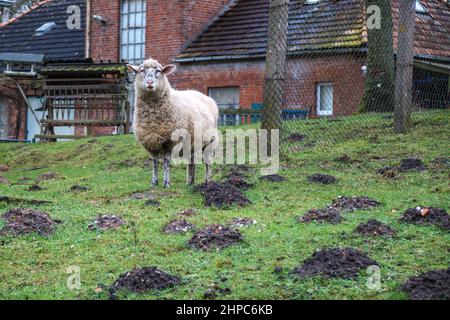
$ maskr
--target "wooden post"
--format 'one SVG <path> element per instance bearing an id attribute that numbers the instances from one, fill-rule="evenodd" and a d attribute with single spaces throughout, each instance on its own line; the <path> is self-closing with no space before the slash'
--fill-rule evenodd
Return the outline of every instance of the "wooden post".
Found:
<path id="1" fill-rule="evenodd" d="M 281 129 L 282 123 L 283 85 L 285 77 L 285 73 L 287 50 L 287 37 L 289 0 L 271 0 L 269 13 L 268 42 L 266 57 L 265 76 L 263 102 L 264 106 L 263 111 L 262 129 Z"/>
<path id="2" fill-rule="evenodd" d="M 410 126 L 410 120 L 412 109 L 412 96 L 413 74 L 414 46 L 415 12 L 415 0 L 399 0 L 399 15 L 398 38 L 397 58 L 396 81 L 396 94 L 394 114 L 394 129 L 396 133 L 403 133 L 407 132 Z"/>
<path id="3" fill-rule="evenodd" d="M 391 0 L 365 0 L 368 17 L 367 25 L 368 31 L 368 35 L 367 74 L 365 84 L 364 108 L 365 112 L 393 112 L 395 103 L 395 66 L 393 40 L 393 34 L 392 9 Z"/>

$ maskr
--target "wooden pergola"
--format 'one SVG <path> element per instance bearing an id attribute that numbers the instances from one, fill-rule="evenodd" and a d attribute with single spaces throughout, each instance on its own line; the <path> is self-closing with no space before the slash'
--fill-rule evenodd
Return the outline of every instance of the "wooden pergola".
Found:
<path id="1" fill-rule="evenodd" d="M 129 105 L 127 100 L 126 77 L 126 66 L 122 64 L 97 64 L 87 63 L 85 64 L 54 64 L 42 67 L 39 72 L 44 81 L 43 90 L 44 101 L 43 106 L 43 116 L 40 120 L 41 134 L 34 136 L 41 141 L 55 141 L 59 139 L 74 139 L 89 136 L 93 127 L 117 127 L 119 133 L 128 133 L 130 128 L 129 115 Z M 73 127 L 86 127 L 86 135 L 55 135 L 55 127 Z"/>

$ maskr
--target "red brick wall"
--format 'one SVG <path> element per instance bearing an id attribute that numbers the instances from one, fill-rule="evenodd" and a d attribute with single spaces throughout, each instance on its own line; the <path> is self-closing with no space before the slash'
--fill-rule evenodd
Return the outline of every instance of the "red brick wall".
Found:
<path id="1" fill-rule="evenodd" d="M 289 60 L 287 69 L 291 71 L 287 79 L 287 85 L 285 90 L 286 102 L 286 108 L 311 107 L 313 117 L 317 114 L 316 88 L 319 83 L 333 83 L 333 116 L 350 115 L 358 111 L 364 94 L 364 78 L 361 68 L 366 62 L 366 58 L 362 55 L 356 56 L 350 54 L 337 56 L 335 55 L 325 56 L 318 58 L 305 57 Z"/>
<path id="2" fill-rule="evenodd" d="M 332 56 L 317 58 L 302 58 L 288 61 L 288 75 L 285 96 L 285 108 L 299 108 L 312 109 L 312 116 L 316 116 L 316 87 L 318 83 L 333 82 L 333 94 L 334 98 L 333 105 L 333 112 L 334 116 L 349 115 L 358 111 L 364 92 L 364 79 L 361 69 L 365 62 L 365 57 L 356 57 L 350 55 L 346 56 Z M 251 62 L 182 64 L 175 75 L 171 77 L 171 84 L 178 89 L 194 89 L 207 94 L 210 87 L 226 87 L 235 86 L 240 88 L 240 105 L 244 108 L 250 108 L 253 103 L 262 103 L 263 99 L 264 69 L 264 60 Z"/>
<path id="3" fill-rule="evenodd" d="M 252 62 L 216 63 L 194 64 L 184 64 L 179 67 L 177 73 L 170 78 L 172 85 L 178 89 L 184 90 L 187 89 L 195 89 L 208 95 L 208 88 L 219 87 L 240 87 L 240 105 L 245 108 L 251 108 L 252 103 L 261 103 L 263 99 L 264 69 L 264 61 L 254 61 Z"/>
<path id="4" fill-rule="evenodd" d="M 169 63 L 180 53 L 181 49 L 206 27 L 215 16 L 222 11 L 225 5 L 232 0 L 147 0 L 146 27 L 146 46 L 145 53 L 146 57 L 150 56 L 158 60 L 163 64 Z M 104 60 L 110 60 L 116 62 L 120 60 L 120 0 L 91 0 L 90 39 L 90 55 L 95 61 Z M 92 15 L 100 15 L 106 20 L 106 24 L 103 28 L 101 23 L 92 19 Z"/>
<path id="5" fill-rule="evenodd" d="M 5 104 L 8 109 L 8 115 L 7 126 L 5 134 L 7 139 L 18 139 L 22 140 L 26 139 L 26 123 L 27 111 L 25 106 L 22 102 L 18 92 L 14 89 L 9 88 L 4 86 L 0 86 L 1 97 L 2 99 L 2 103 Z M 19 114 L 20 114 L 19 133 L 16 137 L 16 131 L 18 123 Z"/>
<path id="6" fill-rule="evenodd" d="M 158 60 L 161 64 L 166 64 L 172 61 L 181 51 L 183 47 L 187 44 L 208 25 L 213 18 L 219 13 L 230 0 L 167 0 L 163 1 L 157 0 L 147 0 L 147 16 L 146 39 L 146 55 Z"/>
<path id="7" fill-rule="evenodd" d="M 89 35 L 90 39 L 90 57 L 95 61 L 99 61 L 101 60 L 106 61 L 110 60 L 117 63 L 120 59 L 120 0 L 90 0 L 91 4 L 90 21 L 90 31 Z M 105 26 L 91 18 L 95 15 L 101 16 L 107 21 Z"/>

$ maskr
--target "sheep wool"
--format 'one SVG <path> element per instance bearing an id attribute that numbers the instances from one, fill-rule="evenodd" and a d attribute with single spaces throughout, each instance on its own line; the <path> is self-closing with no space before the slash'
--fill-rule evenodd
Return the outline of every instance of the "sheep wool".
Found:
<path id="1" fill-rule="evenodd" d="M 136 139 L 147 151 L 153 160 L 153 175 L 152 184 L 157 186 L 158 180 L 157 174 L 158 158 L 164 158 L 164 187 L 170 187 L 169 173 L 171 152 L 177 142 L 172 141 L 172 133 L 180 129 L 188 131 L 190 136 L 194 138 L 194 130 L 200 130 L 204 133 L 217 131 L 218 113 L 218 107 L 213 99 L 197 91 L 192 90 L 180 91 L 173 89 L 166 77 L 175 70 L 175 66 L 169 65 L 164 67 L 155 60 L 149 59 L 139 66 L 128 66 L 130 70 L 136 73 L 135 84 L 135 104 L 133 128 Z M 195 177 L 195 164 L 191 162 L 188 166 L 187 184 L 193 184 Z M 203 135 L 202 140 L 202 147 L 205 148 L 216 143 L 215 138 L 211 139 L 211 135 Z M 211 161 L 205 161 L 207 172 L 205 181 L 209 181 L 211 177 Z"/>

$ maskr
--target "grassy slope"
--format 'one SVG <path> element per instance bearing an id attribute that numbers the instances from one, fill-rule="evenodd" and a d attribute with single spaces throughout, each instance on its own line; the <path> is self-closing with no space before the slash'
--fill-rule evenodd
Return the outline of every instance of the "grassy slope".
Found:
<path id="1" fill-rule="evenodd" d="M 406 298 L 397 288 L 409 277 L 429 270 L 448 267 L 450 236 L 439 228 L 400 224 L 397 219 L 406 208 L 422 205 L 450 208 L 449 171 L 431 171 L 403 174 L 399 180 L 384 180 L 374 173 L 376 169 L 413 155 L 421 157 L 426 163 L 439 156 L 450 156 L 450 127 L 446 113 L 439 121 L 422 126 L 419 120 L 413 134 L 384 136 L 375 141 L 373 137 L 340 144 L 327 150 L 311 149 L 301 153 L 290 154 L 281 172 L 290 181 L 278 184 L 257 181 L 257 175 L 251 179 L 257 185 L 246 194 L 255 203 L 243 209 L 215 210 L 203 208 L 201 197 L 184 185 L 184 167 L 173 168 L 173 197 L 162 197 L 160 208 L 144 206 L 142 201 L 124 201 L 131 192 L 147 190 L 151 171 L 142 165 L 147 156 L 130 136 L 100 138 L 93 144 L 85 140 L 47 145 L 0 144 L 0 162 L 12 166 L 12 170 L 2 175 L 14 182 L 24 176 L 33 178 L 44 172 L 56 171 L 67 179 L 41 183 L 48 190 L 37 192 L 26 192 L 27 186 L 0 186 L 0 195 L 51 200 L 53 204 L 38 207 L 65 221 L 50 238 L 33 235 L 17 238 L 2 238 L 0 245 L 0 298 L 67 299 L 106 299 L 107 293 L 94 291 L 98 284 L 110 285 L 123 272 L 138 266 L 157 265 L 162 269 L 181 276 L 187 283 L 162 292 L 139 295 L 122 293 L 121 297 L 144 299 L 169 298 L 201 299 L 204 291 L 225 275 L 229 280 L 221 286 L 231 288 L 232 294 L 218 298 L 247 299 L 367 299 Z M 317 249 L 332 246 L 350 246 L 363 250 L 381 264 L 382 290 L 369 290 L 366 285 L 367 275 L 363 272 L 357 281 L 316 278 L 298 282 L 288 273 Z M 215 223 L 224 223 L 234 217 L 251 217 L 258 221 L 258 225 L 241 230 L 247 242 L 218 252 L 206 253 L 190 249 L 185 245 L 191 235 L 163 235 L 160 230 L 178 212 L 191 207 L 198 208 L 199 214 L 188 219 L 199 226 Z M 367 195 L 384 203 L 378 209 L 345 214 L 345 220 L 341 225 L 298 224 L 294 218 L 309 209 L 326 205 L 339 195 Z M 130 228 L 98 233 L 87 230 L 87 226 L 98 214 L 114 213 L 136 223 L 137 244 Z M 388 223 L 399 231 L 394 239 L 366 239 L 353 234 L 352 229 L 369 218 L 376 218 Z M 70 291 L 66 286 L 66 268 L 71 265 L 80 265 L 82 286 L 80 291 Z M 306 180 L 306 175 L 318 172 L 332 174 L 340 179 L 334 186 L 310 185 Z M 137 160 L 138 165 L 130 168 L 117 166 L 114 170 L 106 170 L 108 166 L 127 159 Z M 361 161 L 351 165 L 340 164 L 332 160 L 344 154 Z M 73 194 L 67 190 L 74 184 L 87 185 L 91 191 Z M 283 266 L 285 279 L 271 273 L 275 266 Z M 36 165 L 48 168 L 32 171 L 22 171 Z M 215 179 L 220 177 L 224 167 L 216 167 Z M 0 204 L 0 211 L 4 212 L 14 206 Z M 385 158 L 376 160 L 373 156 Z"/>

